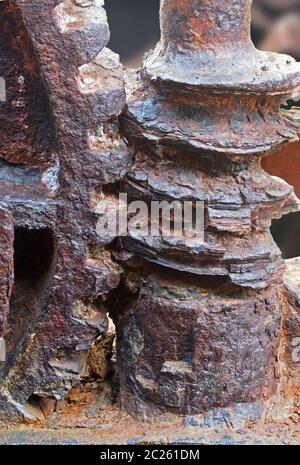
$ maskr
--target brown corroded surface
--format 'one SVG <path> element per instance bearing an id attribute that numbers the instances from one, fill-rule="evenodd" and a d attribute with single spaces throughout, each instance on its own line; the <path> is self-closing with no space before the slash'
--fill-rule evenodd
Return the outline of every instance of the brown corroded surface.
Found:
<path id="1" fill-rule="evenodd" d="M 97 217 L 90 204 L 93 190 L 105 184 L 119 180 L 130 167 L 131 154 L 124 142 L 116 133 L 118 126 L 116 118 L 125 104 L 125 94 L 122 70 L 116 55 L 105 48 L 110 36 L 102 0 L 92 2 L 45 0 L 8 1 L 0 3 L 1 36 L 0 41 L 1 56 L 0 73 L 7 81 L 7 100 L 1 104 L 0 181 L 1 220 L 0 336 L 4 338 L 7 346 L 7 361 L 1 364 L 0 417 L 4 425 L 12 421 L 41 419 L 55 401 L 62 399 L 69 390 L 83 378 L 91 346 L 106 334 L 108 325 L 105 307 L 106 295 L 119 284 L 120 268 L 112 262 L 110 253 L 105 249 L 95 229 Z M 8 302 L 12 281 L 12 267 L 15 275 L 9 309 Z M 14 252 L 11 251 L 15 229 Z"/>
<path id="2" fill-rule="evenodd" d="M 4 336 L 6 329 L 8 313 L 9 313 L 9 299 L 11 294 L 13 279 L 13 249 L 14 233 L 11 213 L 6 210 L 0 209 L 0 222 L 1 226 L 0 239 L 0 334 L 1 346 L 0 362 L 4 362 L 6 357 L 5 343 Z"/>
<path id="3" fill-rule="evenodd" d="M 282 348 L 281 353 L 283 354 L 282 361 L 281 394 L 285 400 L 286 404 L 291 405 L 291 399 L 294 399 L 295 411 L 300 415 L 300 330 L 300 257 L 285 261 L 287 265 L 287 270 L 285 274 L 286 288 L 284 296 L 286 304 L 283 308 L 284 309 L 283 320 L 283 329 Z"/>
<path id="4" fill-rule="evenodd" d="M 158 406 L 179 413 L 191 414 L 217 407 L 224 407 L 237 402 L 248 402 L 269 397 L 277 391 L 277 358 L 281 312 L 281 297 L 276 288 L 259 292 L 235 291 L 223 291 L 201 287 L 199 283 L 172 278 L 164 279 L 158 276 L 149 277 L 140 288 L 138 296 L 128 309 L 128 313 L 122 321 L 124 328 L 120 337 L 123 342 L 120 349 L 121 379 L 121 402 L 129 409 L 145 416 L 150 415 Z M 145 395 L 147 400 L 141 402 Z"/>
<path id="5" fill-rule="evenodd" d="M 125 250 L 118 257 L 135 278 L 131 277 L 123 284 L 132 294 L 118 316 L 119 337 L 120 399 L 122 407 L 130 413 L 145 418 L 166 411 L 187 414 L 236 404 L 266 401 L 277 391 L 279 381 L 278 356 L 283 298 L 282 278 L 284 267 L 280 252 L 272 240 L 269 229 L 272 219 L 298 209 L 299 205 L 292 188 L 284 182 L 267 174 L 261 167 L 261 156 L 298 139 L 300 118 L 297 110 L 284 110 L 282 105 L 300 84 L 300 66 L 289 56 L 257 51 L 250 40 L 250 1 L 210 2 L 203 1 L 163 0 L 161 4 L 161 39 L 155 50 L 148 55 L 142 69 L 127 74 L 128 94 L 128 107 L 122 118 L 122 131 L 136 150 L 134 164 L 127 176 L 125 185 L 130 199 L 200 201 L 205 205 L 205 241 L 193 240 L 184 237 L 146 236 L 135 231 L 121 241 Z"/>
<path id="6" fill-rule="evenodd" d="M 67 428 L 86 428 L 90 443 L 188 443 L 297 442 L 297 418 L 299 403 L 297 345 L 299 330 L 299 296 L 283 283 L 284 262 L 268 231 L 272 219 L 299 208 L 292 187 L 261 170 L 261 156 L 297 139 L 300 112 L 283 109 L 282 104 L 300 83 L 300 67 L 291 57 L 256 51 L 249 38 L 250 1 L 238 0 L 221 2 L 173 0 L 162 0 L 162 39 L 141 70 L 124 75 L 117 56 L 106 48 L 109 32 L 102 0 L 81 1 L 77 0 L 12 0 L 0 3 L 1 37 L 0 71 L 8 83 L 7 101 L 1 104 L 0 187 L 0 370 L 0 421 L 4 426 L 19 421 L 40 421 L 35 429 L 10 430 L 0 440 L 8 442 L 36 441 L 42 427 L 45 441 L 65 442 Z M 95 232 L 98 215 L 115 210 L 120 180 L 130 200 L 197 200 L 205 203 L 205 242 L 173 238 L 129 235 L 111 246 L 112 237 Z M 108 331 L 108 311 L 117 325 L 118 386 L 114 370 L 114 336 Z M 147 427 L 126 415 L 141 418 L 159 416 L 165 427 L 156 420 Z M 88 441 L 74 433 L 74 442 Z M 125 79 L 129 90 L 126 110 Z M 119 391 L 119 406 L 112 406 Z"/>

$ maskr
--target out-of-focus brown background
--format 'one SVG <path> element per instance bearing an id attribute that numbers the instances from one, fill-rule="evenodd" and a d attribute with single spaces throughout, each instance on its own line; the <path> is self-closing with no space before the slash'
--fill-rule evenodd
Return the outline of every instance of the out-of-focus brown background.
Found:
<path id="1" fill-rule="evenodd" d="M 154 46 L 159 39 L 159 6 L 160 0 L 105 0 L 111 32 L 110 48 L 120 54 L 123 64 L 128 67 L 139 67 L 142 61 L 143 54 Z M 300 0 L 253 0 L 252 9 L 252 38 L 255 45 L 258 49 L 289 54 L 300 62 Z M 300 142 L 295 142 L 279 152 L 263 159 L 263 167 L 271 174 L 281 177 L 294 186 L 297 193 L 300 198 Z M 281 249 L 285 258 L 300 256 L 300 213 L 294 213 L 273 222 L 272 231 L 274 238 Z M 296 95 L 294 105 L 300 109 L 298 98 Z"/>
<path id="2" fill-rule="evenodd" d="M 124 64 L 130 66 L 138 66 L 141 62 L 141 58 L 144 52 L 150 49 L 159 39 L 159 6 L 160 0 L 105 0 L 111 31 L 110 48 L 119 53 Z M 256 46 L 261 49 L 290 54 L 300 61 L 300 0 L 253 0 L 252 9 L 252 37 Z"/>

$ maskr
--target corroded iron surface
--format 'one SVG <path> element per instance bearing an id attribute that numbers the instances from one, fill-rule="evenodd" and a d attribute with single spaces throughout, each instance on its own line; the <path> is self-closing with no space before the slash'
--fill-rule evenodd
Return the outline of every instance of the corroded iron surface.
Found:
<path id="1" fill-rule="evenodd" d="M 81 379 L 90 347 L 102 335 L 107 333 L 106 295 L 119 284 L 120 268 L 113 263 L 109 252 L 98 246 L 100 239 L 95 229 L 97 219 L 90 202 L 94 190 L 104 184 L 119 180 L 130 166 L 131 154 L 124 142 L 115 133 L 118 126 L 117 117 L 126 102 L 122 70 L 116 55 L 104 47 L 109 39 L 109 31 L 102 0 L 89 1 L 19 0 L 1 2 L 0 73 L 6 80 L 7 100 L 1 104 L 0 181 L 0 260 L 1 266 L 0 289 L 0 337 L 6 341 L 6 362 L 1 362 L 0 418 L 4 422 L 41 417 L 40 406 L 49 399 L 60 399 Z M 11 292 L 10 307 L 8 311 L 8 300 Z M 13 267 L 15 276 L 12 289 Z"/>
<path id="2" fill-rule="evenodd" d="M 121 406 L 131 413 L 147 417 L 158 412 L 196 413 L 215 407 L 224 407 L 240 402 L 264 401 L 276 393 L 279 381 L 278 351 L 282 334 L 281 319 L 284 304 L 282 278 L 284 267 L 280 252 L 272 240 L 269 229 L 272 219 L 298 209 L 299 205 L 292 188 L 284 182 L 267 174 L 260 166 L 261 156 L 297 138 L 300 121 L 297 111 L 285 111 L 281 105 L 300 84 L 300 66 L 289 56 L 257 51 L 250 40 L 250 1 L 201 1 L 163 0 L 161 4 L 161 41 L 149 55 L 140 71 L 128 73 L 128 109 L 122 119 L 122 130 L 135 149 L 135 163 L 127 177 L 126 186 L 131 199 L 180 200 L 204 201 L 205 207 L 205 243 L 175 238 L 131 235 L 122 241 L 129 254 L 121 256 L 132 273 L 124 286 L 133 291 L 119 322 L 120 354 Z"/>
<path id="3" fill-rule="evenodd" d="M 0 3 L 0 73 L 7 83 L 7 100 L 1 104 L 0 181 L 0 421 L 6 425 L 11 422 L 44 420 L 48 429 L 74 426 L 95 427 L 115 422 L 130 435 L 139 433 L 139 426 L 124 413 L 143 419 L 158 415 L 181 428 L 214 429 L 220 418 L 229 419 L 236 430 L 259 423 L 262 432 L 265 420 L 281 422 L 284 411 L 291 419 L 297 410 L 297 388 L 298 366 L 293 357 L 293 342 L 299 333 L 299 298 L 283 281 L 284 263 L 268 229 L 272 219 L 300 208 L 291 186 L 267 174 L 261 167 L 261 156 L 299 138 L 299 112 L 281 106 L 300 84 L 300 66 L 289 56 L 256 51 L 250 39 L 250 1 L 162 0 L 161 5 L 161 42 L 148 56 L 141 70 L 124 73 L 117 56 L 105 47 L 110 35 L 102 0 L 9 0 Z M 129 200 L 191 200 L 205 203 L 205 242 L 160 236 L 156 237 L 133 234 L 113 242 L 114 237 L 100 236 L 95 227 L 100 213 L 115 211 L 118 191 L 126 190 Z M 110 371 L 113 336 L 108 327 L 108 312 L 116 324 L 120 414 L 117 406 L 103 408 L 103 403 L 112 403 L 114 377 L 101 386 L 108 398 L 95 400 L 100 386 L 90 379 L 105 379 Z M 170 442 L 183 441 L 170 425 Z M 92 404 L 84 413 L 75 405 L 77 401 Z M 176 414 L 189 415 L 183 421 Z M 79 384 L 88 376 L 89 383 Z"/>

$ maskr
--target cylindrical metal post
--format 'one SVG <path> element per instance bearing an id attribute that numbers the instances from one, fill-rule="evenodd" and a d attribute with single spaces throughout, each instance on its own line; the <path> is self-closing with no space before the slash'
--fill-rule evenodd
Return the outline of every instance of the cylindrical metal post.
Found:
<path id="1" fill-rule="evenodd" d="M 295 112 L 284 113 L 279 105 L 300 83 L 300 66 L 290 57 L 258 52 L 251 43 L 249 33 L 250 1 L 164 0 L 161 6 L 162 39 L 156 49 L 147 59 L 143 70 L 129 77 L 128 111 L 123 117 L 123 131 L 136 151 L 135 164 L 127 179 L 128 198 L 133 199 L 204 202 L 205 208 L 205 227 L 204 242 L 189 241 L 185 238 L 156 237 L 134 234 L 124 239 L 124 246 L 130 253 L 126 258 L 130 275 L 128 288 L 135 292 L 119 318 L 119 341 L 121 392 L 120 397 L 123 407 L 134 415 L 139 414 L 145 417 L 158 412 L 196 413 L 215 407 L 224 407 L 240 402 L 263 401 L 275 392 L 278 384 L 277 355 L 280 336 L 282 279 L 284 264 L 269 232 L 270 220 L 299 207 L 290 186 L 266 174 L 259 165 L 261 155 L 296 138 L 300 125 Z"/>

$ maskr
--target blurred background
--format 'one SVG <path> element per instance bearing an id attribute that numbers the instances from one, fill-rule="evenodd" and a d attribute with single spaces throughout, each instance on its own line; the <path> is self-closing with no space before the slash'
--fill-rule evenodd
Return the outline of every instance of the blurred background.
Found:
<path id="1" fill-rule="evenodd" d="M 111 30 L 111 40 L 108 46 L 120 55 L 123 64 L 129 67 L 138 67 L 141 63 L 144 52 L 149 50 L 158 42 L 160 33 L 159 28 L 159 8 L 160 0 L 106 0 L 105 3 Z M 300 0 L 254 0 L 252 4 L 252 40 L 259 49 L 290 54 L 300 61 Z"/>
<path id="2" fill-rule="evenodd" d="M 118 53 L 124 66 L 135 68 L 141 66 L 143 54 L 152 48 L 158 42 L 160 34 L 159 25 L 159 8 L 160 0 L 106 0 L 105 4 L 111 31 L 111 38 L 109 46 L 112 50 Z M 251 30 L 253 42 L 258 49 L 289 54 L 300 62 L 300 0 L 253 0 L 252 7 L 252 21 Z M 279 176 L 295 187 L 296 194 L 300 197 L 300 143 L 297 142 L 288 146 L 282 150 L 263 159 L 263 166 L 270 174 Z M 284 258 L 289 258 L 300 256 L 300 213 L 293 213 L 273 222 L 272 229 L 273 236 L 283 253 Z M 300 109 L 300 96 L 290 105 Z"/>

